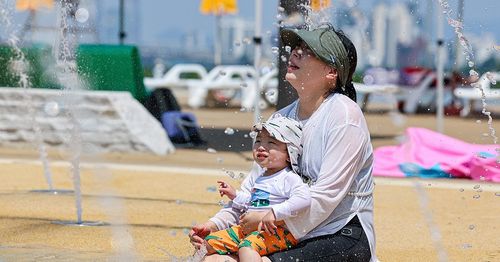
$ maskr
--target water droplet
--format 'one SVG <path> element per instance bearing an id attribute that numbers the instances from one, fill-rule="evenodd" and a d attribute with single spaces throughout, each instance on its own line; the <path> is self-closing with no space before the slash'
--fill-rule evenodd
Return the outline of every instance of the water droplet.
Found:
<path id="1" fill-rule="evenodd" d="M 89 13 L 87 9 L 83 8 L 79 8 L 75 13 L 75 19 L 80 23 L 85 23 L 88 19 L 89 17 Z"/>
<path id="2" fill-rule="evenodd" d="M 277 12 L 284 12 L 285 10 L 285 8 L 281 6 L 278 6 L 277 10 L 279 11 Z"/>
<path id="3" fill-rule="evenodd" d="M 494 76 L 491 72 L 487 72 L 486 75 L 487 79 L 489 80 L 492 85 L 496 85 L 496 80 Z"/>
<path id="4" fill-rule="evenodd" d="M 249 85 L 248 84 L 244 82 L 245 83 L 241 83 L 240 86 L 241 88 L 245 88 Z"/>
<path id="5" fill-rule="evenodd" d="M 479 76 L 478 72 L 476 72 L 476 71 L 471 69 L 469 72 L 469 75 L 472 76 Z"/>
<path id="6" fill-rule="evenodd" d="M 225 201 L 224 200 L 220 200 L 218 203 L 219 206 L 224 206 L 225 205 Z"/>
<path id="7" fill-rule="evenodd" d="M 227 127 L 224 132 L 226 135 L 233 135 L 235 133 L 234 129 L 233 129 L 229 127 Z"/>
<path id="8" fill-rule="evenodd" d="M 260 109 L 265 109 L 267 107 L 267 103 L 266 102 L 261 100 L 261 101 L 258 102 L 258 105 Z"/>
<path id="9" fill-rule="evenodd" d="M 44 112 L 49 116 L 53 117 L 58 115 L 60 111 L 60 108 L 58 103 L 54 101 L 50 101 L 46 103 L 45 102 L 44 108 Z"/>
<path id="10" fill-rule="evenodd" d="M 228 145 L 228 148 L 232 148 L 232 145 Z"/>
<path id="11" fill-rule="evenodd" d="M 266 94 L 266 96 L 272 96 L 276 93 L 275 92 L 274 90 L 270 90 L 272 91 L 268 91 L 264 94 Z"/>
<path id="12" fill-rule="evenodd" d="M 249 137 L 248 134 L 244 134 L 244 136 L 243 134 L 244 138 L 248 138 Z"/>
<path id="13" fill-rule="evenodd" d="M 282 54 L 281 59 L 283 62 L 287 62 L 287 60 L 288 60 L 286 56 L 283 55 Z"/>
<path id="14" fill-rule="evenodd" d="M 241 44 L 241 42 L 239 41 L 235 41 L 234 44 L 236 46 L 240 46 Z"/>
<path id="15" fill-rule="evenodd" d="M 216 161 L 218 161 L 216 162 L 220 164 L 223 163 L 224 159 L 221 157 L 217 157 Z"/>
<path id="16" fill-rule="evenodd" d="M 479 196 L 481 195 L 477 194 L 473 196 L 474 199 L 478 199 L 481 197 Z"/>
<path id="17" fill-rule="evenodd" d="M 462 249 L 468 249 L 472 247 L 472 245 L 467 243 L 463 243 L 465 244 L 462 244 Z"/>
<path id="18" fill-rule="evenodd" d="M 285 46 L 285 51 L 289 53 L 291 52 L 291 46 L 287 46 L 289 45 Z"/>
<path id="19" fill-rule="evenodd" d="M 297 52 L 298 55 L 302 55 L 303 51 L 302 49 L 298 49 Z"/>
<path id="20" fill-rule="evenodd" d="M 186 228 L 184 228 L 183 231 L 184 235 L 188 235 L 190 231 L 190 229 Z"/>
<path id="21" fill-rule="evenodd" d="M 171 237 L 172 236 L 176 236 L 176 231 L 172 230 L 170 232 Z"/>
<path id="22" fill-rule="evenodd" d="M 464 192 L 464 190 L 465 189 L 461 188 L 460 187 L 459 192 Z"/>
<path id="23" fill-rule="evenodd" d="M 475 225 L 471 224 L 471 226 L 470 224 L 468 228 L 470 229 L 468 230 L 474 230 L 475 229 Z"/>
<path id="24" fill-rule="evenodd" d="M 480 120 L 476 120 L 476 123 L 480 124 L 482 121 Z"/>
<path id="25" fill-rule="evenodd" d="M 474 68 L 474 62 L 473 61 L 469 61 L 468 64 L 468 66 L 472 68 L 473 66 Z"/>
<path id="26" fill-rule="evenodd" d="M 272 47 L 271 48 L 272 53 L 277 54 L 279 53 L 279 47 L 274 46 Z"/>
<path id="27" fill-rule="evenodd" d="M 244 38 L 243 41 L 244 44 L 250 44 L 251 42 L 252 41 L 248 38 Z"/>
<path id="28" fill-rule="evenodd" d="M 237 179 L 240 179 L 238 180 L 244 179 L 245 175 L 244 173 L 240 172 L 238 175 Z"/>
<path id="29" fill-rule="evenodd" d="M 363 83 L 364 83 L 368 85 L 370 85 L 374 83 L 374 81 L 375 81 L 373 76 L 371 75 L 366 75 L 363 77 L 363 81 L 362 79 Z"/>
<path id="30" fill-rule="evenodd" d="M 214 186 L 210 186 L 205 189 L 209 192 L 216 192 L 217 190 L 218 189 Z"/>
<path id="31" fill-rule="evenodd" d="M 480 185 L 474 185 L 473 189 L 479 189 L 480 187 Z"/>
<path id="32" fill-rule="evenodd" d="M 496 192 L 495 195 L 495 196 L 499 196 L 500 198 L 500 192 Z"/>
<path id="33" fill-rule="evenodd" d="M 183 201 L 178 199 L 175 201 L 177 205 L 179 205 L 183 204 Z"/>
<path id="34" fill-rule="evenodd" d="M 207 148 L 207 152 L 210 153 L 217 153 L 217 151 L 215 149 L 211 148 Z"/>
<path id="35" fill-rule="evenodd" d="M 235 174 L 233 171 L 228 171 L 230 170 L 226 171 L 226 175 L 227 175 L 232 178 L 235 178 L 236 175 Z"/>

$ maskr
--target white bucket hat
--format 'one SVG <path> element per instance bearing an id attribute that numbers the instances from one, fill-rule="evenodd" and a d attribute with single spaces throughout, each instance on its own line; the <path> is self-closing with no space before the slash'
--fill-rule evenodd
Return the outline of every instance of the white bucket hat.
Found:
<path id="1" fill-rule="evenodd" d="M 302 137 L 302 125 L 296 120 L 278 115 L 262 123 L 259 123 L 253 126 L 252 131 L 260 131 L 264 128 L 268 131 L 270 135 L 279 141 L 286 144 L 292 168 L 294 172 L 299 173 L 299 163 L 302 152 L 302 145 L 301 141 Z"/>

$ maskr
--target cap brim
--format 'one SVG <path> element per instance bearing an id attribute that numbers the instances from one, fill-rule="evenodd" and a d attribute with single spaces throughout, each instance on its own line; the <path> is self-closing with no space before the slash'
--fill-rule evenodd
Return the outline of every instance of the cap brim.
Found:
<path id="1" fill-rule="evenodd" d="M 291 29 L 283 29 L 280 34 L 282 41 L 283 45 L 290 46 L 292 50 L 299 45 L 300 41 L 304 41 L 309 48 L 314 52 L 317 57 L 319 57 L 317 47 L 318 49 L 318 33 L 314 31 L 303 30 Z"/>
<path id="2" fill-rule="evenodd" d="M 269 133 L 271 137 L 275 138 L 277 140 L 286 144 L 291 143 L 288 141 L 284 140 L 284 139 L 279 131 L 274 127 L 270 125 L 263 123 L 261 123 L 260 126 L 255 125 L 252 127 L 252 131 L 257 132 L 263 131 L 261 130 L 264 129 Z"/>

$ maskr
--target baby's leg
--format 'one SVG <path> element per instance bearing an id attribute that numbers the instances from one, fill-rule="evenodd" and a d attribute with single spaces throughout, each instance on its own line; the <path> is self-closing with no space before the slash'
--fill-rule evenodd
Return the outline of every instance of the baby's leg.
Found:
<path id="1" fill-rule="evenodd" d="M 248 262 L 261 261 L 261 257 L 260 254 L 251 247 L 241 247 L 238 252 L 239 260 L 239 262 Z"/>
<path id="2" fill-rule="evenodd" d="M 269 234 L 265 232 L 261 231 L 255 231 L 249 234 L 241 241 L 239 245 L 239 249 L 238 253 L 241 261 L 261 261 L 260 256 L 264 256 L 272 253 L 282 251 L 292 247 L 296 245 L 297 241 L 287 229 L 279 226 L 274 234 Z M 256 254 L 260 257 L 256 260 Z"/>
<path id="3" fill-rule="evenodd" d="M 211 255 L 216 253 L 216 250 L 206 241 L 208 240 L 205 240 L 205 244 L 207 251 L 207 255 Z"/>
<path id="4" fill-rule="evenodd" d="M 205 238 L 207 249 L 208 255 L 216 253 L 221 255 L 232 254 L 236 254 L 238 250 L 238 245 L 240 241 L 244 236 L 241 231 L 239 226 L 234 226 L 225 230 L 221 230 L 210 234 Z"/>

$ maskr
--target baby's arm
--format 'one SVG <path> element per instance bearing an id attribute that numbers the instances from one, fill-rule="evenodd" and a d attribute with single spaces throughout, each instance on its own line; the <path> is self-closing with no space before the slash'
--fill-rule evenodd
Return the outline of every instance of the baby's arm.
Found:
<path id="1" fill-rule="evenodd" d="M 303 183 L 301 177 L 295 174 L 288 177 L 284 184 L 284 189 L 289 195 L 289 199 L 281 203 L 271 206 L 277 221 L 290 217 L 298 216 L 297 215 L 300 211 L 310 206 L 311 202 L 311 194 L 309 188 L 307 184 Z"/>
<path id="2" fill-rule="evenodd" d="M 247 210 L 243 208 L 247 207 L 243 199 L 246 194 L 242 194 L 240 202 L 239 192 L 248 192 L 248 196 L 250 200 L 250 191 L 253 184 L 256 176 L 258 176 L 258 169 L 252 169 L 251 171 L 242 183 L 241 187 L 241 191 L 236 191 L 236 196 L 234 200 L 230 201 L 230 203 L 222 209 L 215 215 L 209 220 L 214 222 L 219 230 L 227 228 L 239 223 L 239 217 L 241 214 L 241 210 Z"/>

